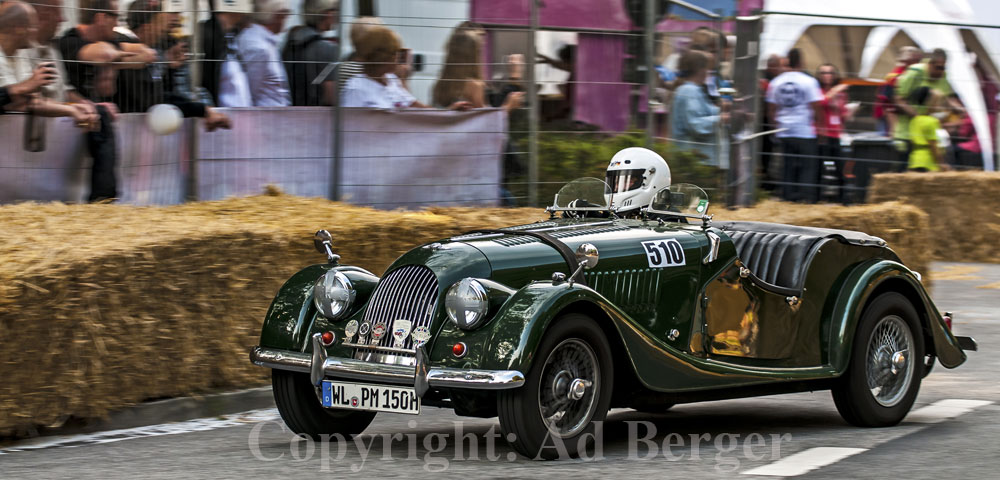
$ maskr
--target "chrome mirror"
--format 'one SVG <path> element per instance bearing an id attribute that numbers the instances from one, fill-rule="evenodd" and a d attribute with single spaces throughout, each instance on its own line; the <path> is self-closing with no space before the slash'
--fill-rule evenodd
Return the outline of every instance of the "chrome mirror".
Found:
<path id="1" fill-rule="evenodd" d="M 595 245 L 588 243 L 584 243 L 578 247 L 575 253 L 578 264 L 579 265 L 588 270 L 594 268 L 598 264 L 599 254 L 597 247 Z"/>
<path id="2" fill-rule="evenodd" d="M 570 275 L 568 284 L 571 288 L 578 275 L 580 275 L 583 270 L 588 270 L 593 268 L 598 264 L 599 254 L 597 247 L 595 245 L 588 243 L 583 243 L 576 250 L 575 255 L 578 265 L 575 271 Z"/>
<path id="3" fill-rule="evenodd" d="M 320 230 L 315 233 L 314 238 L 314 245 L 317 251 L 321 253 L 327 253 L 327 247 L 332 245 L 332 235 L 326 230 Z"/>
<path id="4" fill-rule="evenodd" d="M 326 230 L 319 230 L 314 235 L 314 246 L 318 252 L 326 254 L 329 263 L 335 264 L 339 261 L 340 256 L 333 253 L 332 248 L 332 235 Z"/>

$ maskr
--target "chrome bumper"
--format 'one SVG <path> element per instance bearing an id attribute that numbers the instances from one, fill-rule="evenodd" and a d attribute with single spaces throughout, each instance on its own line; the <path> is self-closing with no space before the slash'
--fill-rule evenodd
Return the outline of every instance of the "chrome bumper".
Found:
<path id="1" fill-rule="evenodd" d="M 453 368 L 434 368 L 427 365 L 426 353 L 422 347 L 416 351 L 416 366 L 409 366 L 372 363 L 353 359 L 328 357 L 317 332 L 312 338 L 313 354 L 266 348 L 255 346 L 250 353 L 250 361 L 257 365 L 270 368 L 310 373 L 310 379 L 314 385 L 320 385 L 324 378 L 344 379 L 414 386 L 418 395 L 422 396 L 430 387 L 443 388 L 464 388 L 490 390 L 518 388 L 526 381 L 522 372 L 512 370 L 473 370 Z"/>

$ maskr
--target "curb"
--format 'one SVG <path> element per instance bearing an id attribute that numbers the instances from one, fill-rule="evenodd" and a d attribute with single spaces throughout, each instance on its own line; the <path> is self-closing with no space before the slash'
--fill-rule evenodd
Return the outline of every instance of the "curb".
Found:
<path id="1" fill-rule="evenodd" d="M 237 391 L 151 401 L 124 408 L 110 413 L 108 418 L 89 421 L 83 424 L 72 424 L 54 428 L 45 428 L 36 438 L 87 433 L 134 428 L 238 413 L 251 410 L 273 408 L 274 402 L 271 387 L 267 386 Z"/>
<path id="2" fill-rule="evenodd" d="M 98 421 L 95 425 L 88 427 L 97 430 L 113 430 L 131 428 L 231 414 L 258 409 L 271 408 L 275 406 L 271 386 L 238 391 L 189 397 L 174 398 L 144 403 L 111 413 L 107 420 Z"/>

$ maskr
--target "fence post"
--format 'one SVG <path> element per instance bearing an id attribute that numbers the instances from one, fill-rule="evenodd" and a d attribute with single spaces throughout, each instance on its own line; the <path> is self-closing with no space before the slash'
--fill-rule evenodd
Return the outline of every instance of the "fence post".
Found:
<path id="1" fill-rule="evenodd" d="M 538 161 L 539 156 L 538 147 L 538 132 L 540 117 L 540 107 L 537 93 L 535 69 L 537 56 L 535 39 L 539 24 L 538 8 L 540 0 L 530 0 L 530 27 L 528 47 L 529 53 L 526 71 L 527 75 L 529 115 L 529 135 L 528 196 L 528 203 L 532 206 L 538 206 L 538 174 L 539 170 Z"/>
<path id="2" fill-rule="evenodd" d="M 194 202 L 199 200 L 198 183 L 199 138 L 200 132 L 197 120 L 190 120 L 185 122 L 187 130 L 189 159 L 188 164 L 187 173 L 184 177 L 183 194 L 182 202 Z"/>
<path id="3" fill-rule="evenodd" d="M 656 78 L 657 73 L 654 66 L 655 56 L 654 52 L 655 46 L 656 4 L 659 0 L 645 0 L 644 5 L 644 62 L 646 66 L 646 84 L 647 88 L 646 97 L 646 112 L 645 117 L 646 129 L 646 139 L 645 143 L 647 148 L 652 148 L 655 134 L 654 114 L 652 106 L 655 92 Z"/>
<path id="4" fill-rule="evenodd" d="M 341 171 L 343 147 L 342 122 L 343 117 L 340 105 L 341 64 L 343 51 L 342 46 L 346 37 L 342 9 L 338 9 L 337 18 L 339 40 L 336 49 L 336 59 L 337 65 L 334 69 L 333 74 L 334 89 L 331 108 L 332 112 L 332 123 L 331 148 L 332 152 L 329 179 L 329 200 L 338 201 L 341 196 Z"/>
<path id="5" fill-rule="evenodd" d="M 188 67 L 188 87 L 191 92 L 198 92 L 201 86 L 202 70 L 204 59 L 204 53 L 202 49 L 202 36 L 198 21 L 199 13 L 197 0 L 187 0 L 186 4 L 190 10 L 187 15 L 191 31 L 191 43 L 189 47 L 193 53 L 190 59 L 185 60 Z M 189 155 L 187 174 L 184 179 L 182 202 L 191 202 L 199 200 L 198 188 L 199 136 L 198 122 L 195 120 L 187 122 L 188 151 Z"/>
<path id="6" fill-rule="evenodd" d="M 762 126 L 764 104 L 759 91 L 761 72 L 758 67 L 760 54 L 760 37 L 762 20 L 759 16 L 737 17 L 735 27 L 737 38 L 734 62 L 734 81 L 738 95 L 744 99 L 742 111 L 749 113 L 752 120 L 743 129 L 743 133 L 754 134 L 769 126 Z M 753 137 L 738 144 L 737 153 L 731 157 L 736 168 L 735 183 L 736 193 L 733 198 L 733 204 L 737 206 L 751 206 L 755 199 L 755 193 L 759 187 L 760 179 L 757 174 L 762 138 Z"/>

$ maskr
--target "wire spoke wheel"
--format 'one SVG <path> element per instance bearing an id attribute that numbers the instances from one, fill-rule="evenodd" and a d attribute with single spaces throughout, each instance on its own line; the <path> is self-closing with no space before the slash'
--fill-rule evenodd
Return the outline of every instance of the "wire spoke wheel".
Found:
<path id="1" fill-rule="evenodd" d="M 571 437 L 581 431 L 592 418 L 596 408 L 596 393 L 600 388 L 600 373 L 597 358 L 592 348 L 580 339 L 571 338 L 563 341 L 554 348 L 546 360 L 542 372 L 538 400 L 539 409 L 543 422 L 551 433 L 562 438 Z"/>
<path id="2" fill-rule="evenodd" d="M 528 458 L 540 459 L 573 458 L 593 447 L 598 430 L 602 427 L 612 399 L 614 362 L 612 350 L 605 332 L 595 320 L 581 313 L 567 313 L 556 318 L 538 345 L 523 387 L 498 391 L 497 410 L 503 434 L 514 449 Z"/>
<path id="3" fill-rule="evenodd" d="M 832 389 L 833 398 L 840 414 L 848 423 L 863 427 L 885 427 L 895 425 L 903 420 L 912 407 L 918 394 L 921 380 L 926 370 L 925 338 L 921 326 L 920 315 L 908 297 L 895 291 L 883 293 L 871 300 L 864 310 L 859 320 L 850 354 L 850 362 L 842 376 L 837 380 Z"/>
<path id="4" fill-rule="evenodd" d="M 912 372 L 916 365 L 911 356 L 911 352 L 914 341 L 910 330 L 903 319 L 895 314 L 881 318 L 872 331 L 867 347 L 866 375 L 868 388 L 877 403 L 885 407 L 892 407 L 899 403 L 907 391 L 912 378 Z"/>

